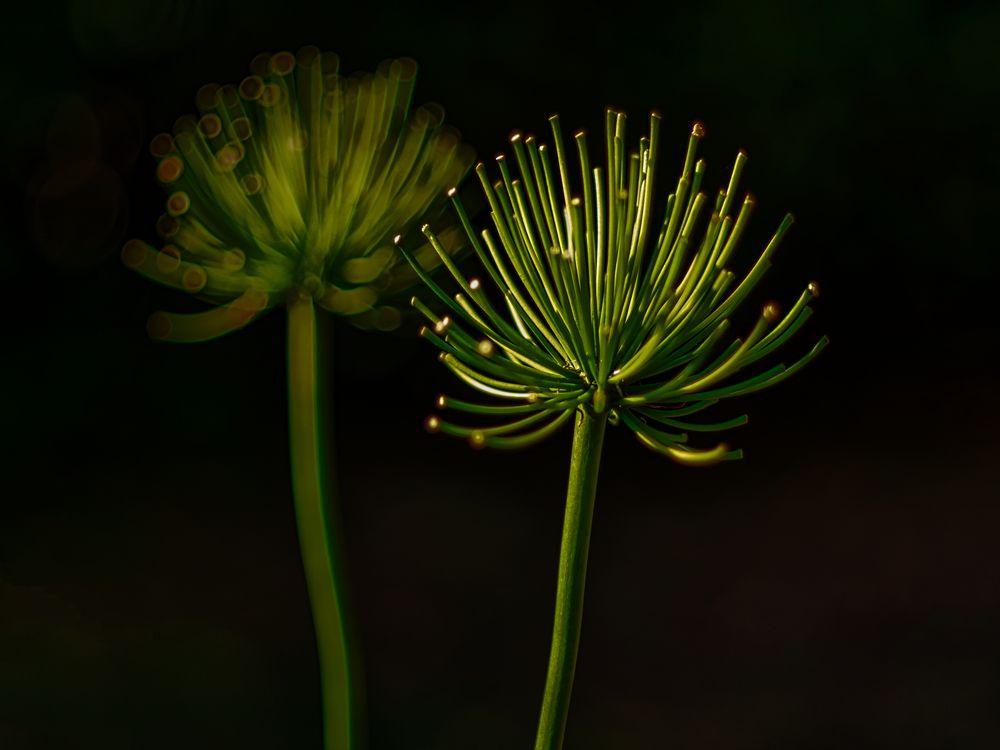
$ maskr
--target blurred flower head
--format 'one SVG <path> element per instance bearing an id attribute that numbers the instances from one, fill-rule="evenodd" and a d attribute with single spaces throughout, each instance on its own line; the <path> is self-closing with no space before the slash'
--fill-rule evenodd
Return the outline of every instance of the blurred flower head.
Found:
<path id="1" fill-rule="evenodd" d="M 158 249 L 134 239 L 123 247 L 123 262 L 151 279 L 196 294 L 217 306 L 195 316 L 156 312 L 150 319 L 151 336 L 175 340 L 205 340 L 239 327 L 269 307 L 282 304 L 292 295 L 307 294 L 328 311 L 349 316 L 362 325 L 389 329 L 399 324 L 399 312 L 382 302 L 413 283 L 415 276 L 393 251 L 390 237 L 425 217 L 446 188 L 458 183 L 473 159 L 455 131 L 443 125 L 443 110 L 432 104 L 409 111 L 417 64 L 407 58 L 383 62 L 375 73 L 341 77 L 338 56 L 308 46 L 299 51 L 257 56 L 251 64 L 252 74 L 237 85 L 205 85 L 195 97 L 200 116 L 181 116 L 171 134 L 156 135 L 151 145 L 158 180 L 167 190 L 166 210 L 156 225 L 164 244 Z M 429 267 L 439 261 L 436 252 L 425 246 L 418 261 Z M 445 231 L 444 242 L 451 250 L 458 241 L 460 231 Z"/>
<path id="2" fill-rule="evenodd" d="M 685 464 L 707 464 L 742 456 L 722 443 L 707 449 L 690 447 L 688 432 L 719 431 L 746 423 L 746 416 L 710 424 L 691 417 L 723 399 L 769 388 L 797 371 L 826 346 L 826 336 L 789 366 L 780 363 L 748 373 L 744 371 L 780 349 L 807 320 L 819 288 L 811 282 L 784 314 L 775 301 L 766 303 L 756 321 L 741 338 L 732 338 L 730 319 L 760 281 L 792 220 L 788 214 L 749 272 L 739 275 L 728 268 L 755 202 L 750 194 L 738 201 L 737 185 L 747 157 L 739 152 L 727 186 L 711 198 L 701 188 L 706 165 L 695 156 L 704 128 L 693 126 L 679 181 L 666 198 L 666 216 L 656 224 L 652 212 L 660 178 L 656 163 L 661 117 L 652 114 L 649 135 L 640 139 L 638 152 L 625 151 L 625 114 L 607 110 L 603 165 L 592 166 L 584 132 L 576 133 L 573 157 L 564 143 L 558 117 L 550 118 L 554 149 L 518 133 L 511 138 L 514 158 L 498 155 L 499 180 L 494 181 L 481 163 L 476 169 L 490 210 L 492 228 L 477 234 L 454 190 L 453 205 L 487 274 L 500 292 L 491 299 L 480 279 L 464 277 L 429 227 L 423 230 L 461 289 L 452 297 L 434 282 L 397 237 L 400 250 L 449 311 L 440 317 L 416 298 L 412 302 L 431 322 L 421 333 L 439 348 L 441 361 L 470 387 L 508 403 L 481 404 L 440 396 L 437 407 L 492 418 L 489 424 L 465 427 L 432 415 L 427 428 L 470 439 L 472 445 L 514 448 L 531 444 L 554 432 L 580 407 L 626 425 L 644 445 Z"/>

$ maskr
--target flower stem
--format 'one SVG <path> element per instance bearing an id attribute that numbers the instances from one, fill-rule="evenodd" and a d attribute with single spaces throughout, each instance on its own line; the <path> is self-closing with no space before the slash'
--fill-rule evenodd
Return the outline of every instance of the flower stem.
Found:
<path id="1" fill-rule="evenodd" d="M 560 558 L 553 635 L 544 695 L 534 750 L 561 750 L 565 731 L 580 637 L 588 553 L 594 505 L 603 441 L 607 420 L 606 413 L 596 415 L 580 406 L 576 413 Z"/>
<path id="2" fill-rule="evenodd" d="M 315 308 L 312 299 L 303 297 L 288 304 L 288 386 L 291 470 L 299 539 L 314 623 L 320 667 L 324 726 L 325 750 L 349 750 L 353 745 L 352 713 L 355 708 L 351 688 L 351 666 L 345 624 L 344 582 L 340 562 L 342 551 L 335 546 L 337 514 L 333 494 L 326 488 L 323 454 L 321 419 L 317 387 L 318 364 Z"/>

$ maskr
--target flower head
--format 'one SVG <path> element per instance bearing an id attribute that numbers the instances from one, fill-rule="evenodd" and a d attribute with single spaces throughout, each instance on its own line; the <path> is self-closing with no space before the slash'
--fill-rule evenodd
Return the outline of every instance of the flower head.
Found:
<path id="1" fill-rule="evenodd" d="M 695 155 L 704 127 L 694 124 L 678 185 L 667 198 L 665 219 L 657 227 L 651 212 L 657 187 L 656 161 L 661 117 L 654 113 L 637 152 L 625 153 L 625 114 L 607 110 L 604 165 L 592 166 L 584 132 L 574 136 L 580 181 L 564 143 L 558 117 L 550 118 L 554 149 L 516 132 L 511 139 L 515 159 L 497 156 L 500 179 L 494 183 L 481 163 L 475 168 L 491 212 L 492 228 L 477 234 L 454 190 L 451 199 L 471 244 L 502 297 L 492 302 L 479 279 L 467 279 L 450 259 L 443 245 L 427 225 L 423 231 L 462 290 L 452 297 L 431 279 L 396 238 L 402 253 L 450 311 L 441 318 L 416 298 L 412 302 L 432 323 L 421 332 L 441 350 L 441 361 L 470 387 L 509 403 L 478 404 L 440 396 L 437 407 L 504 420 L 491 425 L 466 427 L 431 416 L 427 428 L 470 439 L 474 446 L 518 447 L 534 443 L 558 429 L 579 406 L 627 425 L 644 445 L 683 463 L 704 464 L 742 456 L 722 443 L 708 450 L 689 447 L 687 433 L 722 430 L 746 423 L 746 416 L 708 424 L 691 417 L 722 399 L 766 389 L 798 371 L 827 345 L 826 336 L 792 365 L 776 364 L 745 375 L 745 370 L 776 351 L 808 320 L 819 287 L 812 282 L 783 315 L 776 302 L 767 303 L 753 327 L 741 338 L 730 338 L 730 318 L 759 282 L 793 219 L 787 215 L 751 270 L 741 277 L 727 268 L 755 204 L 749 194 L 739 203 L 735 192 L 747 155 L 739 152 L 727 186 L 712 199 L 701 188 L 706 164 Z"/>
<path id="2" fill-rule="evenodd" d="M 417 67 L 411 59 L 385 61 L 374 74 L 341 77 L 338 56 L 308 46 L 299 51 L 257 56 L 251 65 L 252 74 L 237 85 L 205 85 L 196 95 L 199 117 L 185 116 L 176 121 L 173 134 L 158 134 L 151 145 L 158 180 L 167 190 L 166 212 L 156 224 L 165 244 L 158 250 L 137 239 L 123 247 L 124 263 L 156 281 L 195 293 L 219 306 L 195 316 L 158 313 L 150 318 L 150 333 L 159 338 L 200 341 L 240 327 L 266 308 L 284 303 L 289 295 L 307 294 L 331 312 L 355 317 L 361 323 L 389 328 L 398 323 L 398 311 L 379 303 L 416 280 L 392 250 L 391 235 L 422 219 L 447 186 L 456 184 L 471 163 L 471 152 L 460 144 L 457 132 L 442 126 L 443 112 L 435 104 L 408 111 Z M 419 259 L 427 266 L 438 263 L 436 253 L 427 246 Z M 449 232 L 444 240 L 450 249 L 459 232 Z"/>

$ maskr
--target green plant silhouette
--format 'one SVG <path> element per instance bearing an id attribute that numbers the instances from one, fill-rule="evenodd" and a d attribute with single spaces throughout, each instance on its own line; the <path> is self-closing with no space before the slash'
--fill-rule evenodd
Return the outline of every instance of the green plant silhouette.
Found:
<path id="1" fill-rule="evenodd" d="M 479 279 L 467 279 L 452 261 L 444 244 L 427 225 L 422 229 L 461 289 L 452 297 L 433 281 L 397 236 L 399 250 L 449 312 L 440 317 L 418 299 L 412 301 L 431 323 L 420 332 L 440 349 L 440 360 L 469 387 L 507 402 L 481 404 L 440 396 L 437 407 L 487 418 L 488 423 L 469 426 L 430 416 L 427 429 L 466 438 L 476 447 L 520 448 L 547 437 L 573 418 L 575 422 L 559 568 L 553 636 L 535 750 L 552 750 L 562 746 L 579 641 L 590 531 L 604 434 L 608 422 L 625 424 L 644 446 L 686 465 L 706 465 L 743 456 L 723 443 L 707 448 L 690 447 L 688 433 L 718 432 L 746 423 L 746 415 L 715 423 L 691 418 L 721 400 L 765 389 L 796 373 L 828 344 L 825 336 L 792 365 L 777 364 L 746 376 L 744 370 L 776 352 L 807 320 L 819 288 L 811 282 L 785 314 L 770 301 L 745 337 L 729 340 L 730 319 L 761 279 L 793 219 L 788 214 L 750 271 L 741 277 L 727 268 L 747 224 L 755 200 L 748 194 L 737 207 L 737 185 L 747 157 L 739 152 L 727 186 L 712 199 L 701 190 L 706 164 L 695 155 L 704 127 L 694 124 L 679 181 L 667 198 L 665 219 L 658 228 L 653 222 L 661 116 L 654 113 L 637 152 L 626 153 L 624 113 L 607 110 L 603 165 L 592 166 L 584 132 L 575 134 L 576 159 L 568 154 L 557 117 L 550 118 L 554 150 L 517 132 L 511 139 L 515 159 L 498 156 L 499 180 L 494 183 L 481 163 L 476 168 L 490 211 L 492 229 L 476 232 L 455 191 L 451 193 L 454 209 L 499 296 L 491 300 Z"/>
<path id="2" fill-rule="evenodd" d="M 159 250 L 137 239 L 123 247 L 124 263 L 152 280 L 193 293 L 214 306 L 195 315 L 159 312 L 149 316 L 148 331 L 153 338 L 177 342 L 205 341 L 240 328 L 271 307 L 287 308 L 288 393 L 292 476 L 300 543 L 315 626 L 322 681 L 325 744 L 328 750 L 346 750 L 354 745 L 359 709 L 345 619 L 344 576 L 335 503 L 323 446 L 323 419 L 319 409 L 316 305 L 367 327 L 390 329 L 399 324 L 400 312 L 387 302 L 417 279 L 392 249 L 391 234 L 409 227 L 433 210 L 445 188 L 457 183 L 471 165 L 471 154 L 454 131 L 442 126 L 443 112 L 433 104 L 409 111 L 416 66 L 411 59 L 386 61 L 372 74 L 341 77 L 338 57 L 309 46 L 296 53 L 260 54 L 251 64 L 252 74 L 237 85 L 205 85 L 195 97 L 201 115 L 179 118 L 172 134 L 161 134 L 151 142 L 159 180 L 170 193 L 157 228 L 165 243 Z M 422 274 L 439 262 L 436 251 L 425 245 L 417 262 Z M 446 245 L 458 240 L 461 230 L 445 231 Z"/>

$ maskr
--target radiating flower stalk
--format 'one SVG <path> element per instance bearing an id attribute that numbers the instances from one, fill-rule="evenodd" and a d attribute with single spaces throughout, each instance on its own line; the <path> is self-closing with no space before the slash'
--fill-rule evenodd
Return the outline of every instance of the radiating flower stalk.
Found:
<path id="1" fill-rule="evenodd" d="M 448 311 L 440 316 L 415 297 L 412 303 L 430 322 L 420 333 L 440 349 L 439 359 L 466 385 L 499 401 L 482 404 L 441 395 L 436 406 L 487 420 L 470 426 L 430 416 L 427 428 L 467 439 L 476 447 L 519 448 L 537 443 L 573 419 L 574 431 L 560 560 L 552 645 L 535 750 L 554 750 L 562 746 L 579 643 L 589 539 L 605 425 L 623 423 L 643 445 L 684 465 L 703 466 L 743 456 L 723 443 L 707 448 L 690 446 L 688 434 L 726 430 L 747 423 L 746 415 L 709 423 L 693 417 L 720 401 L 773 386 L 801 369 L 828 344 L 825 335 L 797 361 L 747 370 L 782 347 L 806 323 L 819 288 L 811 282 L 783 315 L 776 301 L 765 304 L 758 319 L 741 338 L 730 338 L 730 319 L 762 279 L 793 218 L 787 215 L 749 272 L 738 274 L 728 268 L 755 204 L 750 194 L 739 201 L 736 189 L 748 156 L 739 151 L 727 185 L 712 198 L 701 189 L 707 165 L 695 155 L 705 129 L 696 122 L 691 132 L 680 178 L 667 197 L 663 223 L 654 224 L 653 205 L 659 189 L 657 162 L 661 118 L 655 112 L 636 152 L 626 152 L 625 114 L 607 110 L 602 164 L 593 165 L 584 132 L 574 135 L 575 149 L 566 146 L 557 116 L 550 119 L 553 148 L 519 132 L 511 138 L 514 158 L 498 155 L 499 180 L 491 177 L 482 163 L 475 168 L 490 211 L 491 227 L 477 233 L 455 190 L 450 191 L 454 209 L 480 262 L 500 294 L 489 296 L 479 278 L 466 278 L 449 256 L 446 246 L 427 225 L 422 230 L 460 288 L 454 297 L 433 281 L 397 236 L 401 253 Z"/>
<path id="2" fill-rule="evenodd" d="M 199 115 L 179 118 L 172 134 L 161 134 L 151 142 L 159 180 L 167 190 L 166 212 L 156 226 L 165 243 L 158 249 L 134 239 L 122 249 L 125 264 L 157 282 L 192 293 L 215 306 L 195 314 L 153 313 L 147 327 L 152 338 L 177 342 L 204 341 L 238 329 L 271 307 L 286 306 L 291 469 L 300 543 L 315 626 L 322 682 L 325 746 L 329 750 L 354 748 L 360 710 L 353 651 L 346 632 L 345 583 L 339 533 L 320 403 L 315 305 L 364 326 L 387 330 L 398 326 L 401 313 L 387 302 L 417 279 L 392 250 L 391 234 L 419 221 L 438 205 L 443 189 L 459 180 L 471 164 L 471 154 L 453 131 L 443 126 L 441 110 L 432 104 L 409 111 L 416 64 L 406 59 L 384 62 L 374 74 L 341 77 L 338 56 L 308 46 L 297 53 L 260 54 L 251 64 L 252 74 L 237 85 L 206 85 L 196 95 Z M 439 247 L 423 246 L 417 264 L 421 275 L 438 263 Z M 453 250 L 461 231 L 445 231 L 444 244 Z"/>

